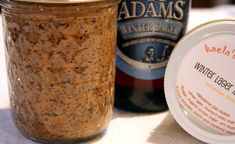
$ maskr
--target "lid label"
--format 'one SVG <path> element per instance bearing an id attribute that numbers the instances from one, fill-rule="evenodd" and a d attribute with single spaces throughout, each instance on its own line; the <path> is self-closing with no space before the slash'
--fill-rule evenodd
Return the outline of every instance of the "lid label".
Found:
<path id="1" fill-rule="evenodd" d="M 235 122 L 231 117 L 231 115 L 221 108 L 218 107 L 206 99 L 206 97 L 200 93 L 194 93 L 190 90 L 186 90 L 184 85 L 178 85 L 180 86 L 176 86 L 176 90 L 181 108 L 185 109 L 192 114 L 192 116 L 202 120 L 205 123 L 212 128 L 213 128 L 221 134 L 234 135 L 235 135 L 235 125 L 234 127 Z M 208 84 L 208 87 L 212 86 Z M 233 103 L 235 102 L 234 100 Z"/>
<path id="2" fill-rule="evenodd" d="M 219 76 L 217 76 L 215 80 L 214 81 L 214 82 L 223 88 L 228 91 L 232 88 L 231 87 L 235 86 L 233 85 L 229 82 L 223 78 Z"/>
<path id="3" fill-rule="evenodd" d="M 204 45 L 206 53 L 213 53 L 222 54 L 226 56 L 232 56 L 232 59 L 235 59 L 235 49 L 231 50 L 228 49 L 227 45 L 224 45 L 224 47 L 210 47 L 206 44 Z"/>
<path id="4" fill-rule="evenodd" d="M 197 62 L 194 68 L 195 69 L 199 72 L 207 77 L 207 78 L 212 79 L 214 78 L 214 82 L 219 86 L 220 86 L 225 89 L 225 90 L 230 91 L 230 90 L 234 85 L 222 77 L 218 75 L 217 77 L 216 74 L 216 73 L 211 70 L 210 69 L 206 67 L 202 64 L 198 62 Z"/>
<path id="5" fill-rule="evenodd" d="M 215 35 L 205 37 L 195 44 L 192 45 L 192 49 L 184 56 L 180 65 L 177 75 L 176 88 L 176 92 L 180 106 L 185 115 L 195 124 L 201 128 L 207 131 L 215 134 L 226 135 L 235 135 L 235 115 L 234 111 L 235 107 L 235 80 L 234 76 L 235 70 L 234 68 L 235 64 L 234 57 L 235 59 L 235 50 L 234 44 L 235 34 L 231 33 L 220 32 Z"/>
<path id="6" fill-rule="evenodd" d="M 202 64 L 198 62 L 197 62 L 194 68 L 195 69 L 197 70 L 204 75 L 208 77 L 206 78 L 212 79 L 212 78 L 216 73 L 211 70 L 210 69 L 206 67 Z"/>

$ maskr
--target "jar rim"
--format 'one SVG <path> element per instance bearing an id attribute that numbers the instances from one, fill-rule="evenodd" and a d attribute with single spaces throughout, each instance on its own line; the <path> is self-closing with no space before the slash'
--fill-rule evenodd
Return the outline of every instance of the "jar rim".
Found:
<path id="1" fill-rule="evenodd" d="M 96 2 L 107 1 L 105 0 L 15 0 L 13 1 L 20 2 L 26 2 L 41 3 L 50 3 L 54 4 L 52 3 L 59 4 L 74 3 L 86 3 L 90 2 L 88 3 L 92 2 Z"/>
<path id="2" fill-rule="evenodd" d="M 118 3 L 121 1 L 119 0 L 6 0 L 6 2 L 24 2 L 35 3 L 56 4 L 78 4 L 93 3 L 106 3 L 104 2 L 111 3 Z M 0 2 L 0 4 L 5 2 L 3 1 L 4 2 Z"/>

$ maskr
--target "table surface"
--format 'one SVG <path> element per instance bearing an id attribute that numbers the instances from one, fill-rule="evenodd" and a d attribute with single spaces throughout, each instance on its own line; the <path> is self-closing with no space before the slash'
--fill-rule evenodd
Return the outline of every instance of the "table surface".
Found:
<path id="1" fill-rule="evenodd" d="M 122 111 L 115 109 L 113 117 L 111 121 L 107 130 L 104 135 L 86 143 L 89 144 L 190 144 L 199 144 L 204 143 L 194 138 L 187 133 L 178 125 L 169 112 L 160 113 L 156 114 L 138 114 Z M 0 21 L 0 144 L 37 144 L 23 137 L 18 131 L 13 123 L 10 115 L 9 104 L 8 92 L 7 87 L 7 80 L 5 62 L 3 38 L 1 23 L 1 18 Z M 228 19 L 235 18 L 235 6 L 229 5 L 225 6 L 222 6 L 209 9 L 192 9 L 190 14 L 188 30 L 189 30 L 202 23 L 207 22 L 211 20 L 222 19 Z"/>

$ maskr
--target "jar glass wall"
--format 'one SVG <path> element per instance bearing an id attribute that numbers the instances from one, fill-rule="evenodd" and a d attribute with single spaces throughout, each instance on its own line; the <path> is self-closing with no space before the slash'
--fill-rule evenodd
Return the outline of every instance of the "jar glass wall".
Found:
<path id="1" fill-rule="evenodd" d="M 18 128 L 26 137 L 43 142 L 65 142 L 85 140 L 101 133 L 107 126 L 112 115 L 114 96 L 115 58 L 116 30 L 117 23 L 116 18 L 118 1 L 114 0 L 91 1 L 87 2 L 83 1 L 70 3 L 71 2 L 58 3 L 54 2 L 46 1 L 36 1 L 32 2 L 26 1 L 3 1 L 2 4 L 4 37 L 5 37 L 7 68 L 12 116 L 15 123 Z"/>

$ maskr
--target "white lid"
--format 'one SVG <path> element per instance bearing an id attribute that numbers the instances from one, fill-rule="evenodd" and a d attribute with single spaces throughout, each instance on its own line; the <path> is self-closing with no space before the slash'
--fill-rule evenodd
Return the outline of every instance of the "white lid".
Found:
<path id="1" fill-rule="evenodd" d="M 165 92 L 168 105 L 173 116 L 183 129 L 185 129 L 188 133 L 202 141 L 214 144 L 235 144 L 235 21 L 231 20 L 221 20 L 204 24 L 196 28 L 183 37 L 181 41 L 177 45 L 174 50 L 169 61 L 166 71 L 165 80 Z"/>

